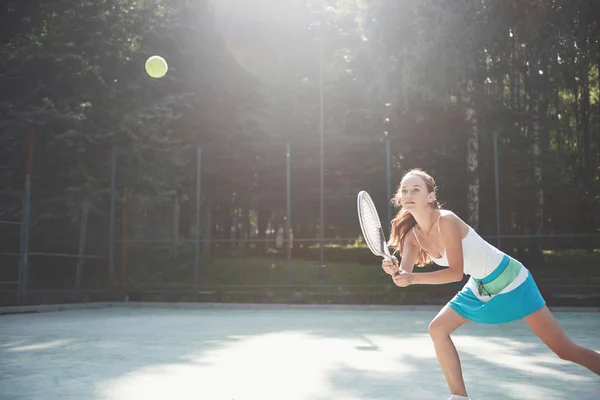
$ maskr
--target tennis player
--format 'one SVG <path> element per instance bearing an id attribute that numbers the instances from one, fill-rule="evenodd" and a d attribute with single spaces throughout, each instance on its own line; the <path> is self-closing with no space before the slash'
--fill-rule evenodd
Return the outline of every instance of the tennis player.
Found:
<path id="1" fill-rule="evenodd" d="M 498 324 L 523 319 L 540 339 L 560 358 L 579 364 L 600 375 L 600 353 L 573 343 L 557 322 L 547 307 L 530 272 L 518 261 L 488 243 L 454 213 L 440 208 L 436 198 L 436 188 L 434 180 L 430 175 L 417 168 L 406 173 L 392 201 L 400 210 L 392 221 L 389 245 L 401 258 L 399 275 L 393 276 L 399 266 L 385 260 L 381 266 L 393 279 L 397 286 L 404 287 L 414 284 L 443 284 L 462 281 L 464 274 L 470 275 L 470 279 L 429 324 L 429 330 L 438 360 L 450 390 L 450 400 L 468 399 L 458 354 L 450 336 L 453 331 L 470 321 L 489 324 Z M 447 268 L 433 272 L 413 273 L 413 267 L 426 265 L 432 261 Z"/>

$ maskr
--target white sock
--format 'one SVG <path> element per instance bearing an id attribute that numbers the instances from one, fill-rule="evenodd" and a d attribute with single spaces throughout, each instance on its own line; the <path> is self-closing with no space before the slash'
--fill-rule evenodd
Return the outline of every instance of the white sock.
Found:
<path id="1" fill-rule="evenodd" d="M 449 400 L 471 400 L 467 397 L 466 397 L 458 395 L 451 395 L 451 396 Z"/>

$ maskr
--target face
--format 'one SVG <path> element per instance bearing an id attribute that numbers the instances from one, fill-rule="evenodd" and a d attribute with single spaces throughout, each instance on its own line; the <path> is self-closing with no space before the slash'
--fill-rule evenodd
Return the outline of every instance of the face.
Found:
<path id="1" fill-rule="evenodd" d="M 431 192 L 428 192 L 427 186 L 423 178 L 416 175 L 410 174 L 406 176 L 402 181 L 398 192 L 401 206 L 411 212 L 424 210 L 431 207 L 430 206 L 435 200 L 435 193 Z"/>

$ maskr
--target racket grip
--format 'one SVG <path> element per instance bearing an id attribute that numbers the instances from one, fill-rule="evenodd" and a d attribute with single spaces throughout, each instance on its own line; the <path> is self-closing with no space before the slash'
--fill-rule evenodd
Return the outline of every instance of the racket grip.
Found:
<path id="1" fill-rule="evenodd" d="M 400 271 L 396 271 L 393 275 L 393 276 L 397 276 L 400 275 Z"/>

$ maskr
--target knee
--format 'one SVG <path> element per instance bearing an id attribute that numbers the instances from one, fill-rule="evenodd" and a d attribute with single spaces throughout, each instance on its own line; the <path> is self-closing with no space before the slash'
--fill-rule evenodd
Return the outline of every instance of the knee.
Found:
<path id="1" fill-rule="evenodd" d="M 432 339 L 447 337 L 450 335 L 451 331 L 447 328 L 443 322 L 437 319 L 433 319 L 430 323 L 428 327 L 429 333 Z"/>
<path id="2" fill-rule="evenodd" d="M 468 321 L 449 307 L 445 307 L 430 323 L 428 327 L 429 333 L 431 337 L 434 341 L 439 340 L 444 340 L 449 339 L 450 335 L 458 328 L 466 323 Z"/>

